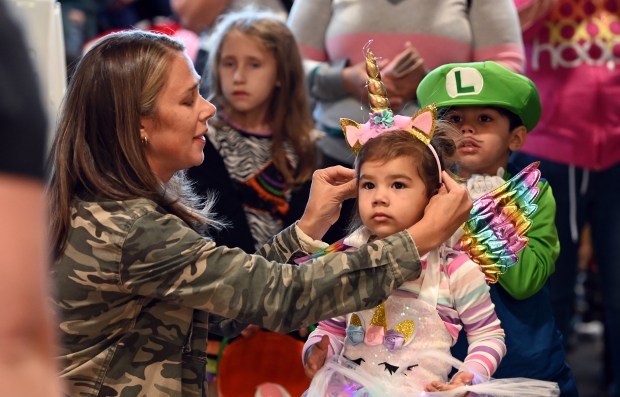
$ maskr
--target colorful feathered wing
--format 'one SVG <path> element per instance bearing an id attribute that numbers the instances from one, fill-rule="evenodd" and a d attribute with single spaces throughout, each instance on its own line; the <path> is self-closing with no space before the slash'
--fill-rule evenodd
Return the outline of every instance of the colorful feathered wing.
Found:
<path id="1" fill-rule="evenodd" d="M 474 262 L 478 263 L 485 274 L 488 283 L 496 283 L 501 275 L 510 267 L 518 262 L 517 253 L 527 245 L 528 240 L 525 235 L 531 226 L 531 216 L 537 209 L 537 205 L 533 203 L 539 192 L 537 185 L 540 178 L 539 161 L 529 165 L 501 186 L 474 201 L 470 219 L 463 226 L 465 233 L 459 240 L 457 247 L 467 252 Z"/>

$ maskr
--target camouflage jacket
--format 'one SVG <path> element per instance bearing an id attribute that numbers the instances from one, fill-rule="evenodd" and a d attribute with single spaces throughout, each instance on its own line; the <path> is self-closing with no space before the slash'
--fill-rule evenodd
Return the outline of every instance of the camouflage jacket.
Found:
<path id="1" fill-rule="evenodd" d="M 299 266 L 283 264 L 301 247 L 294 225 L 285 229 L 254 255 L 248 255 L 241 250 L 218 246 L 189 228 L 183 221 L 145 198 L 118 202 L 74 202 L 67 247 L 52 270 L 57 292 L 55 303 L 60 324 L 62 377 L 68 381 L 68 390 L 71 396 L 207 396 L 204 381 L 208 324 L 208 312 L 283 332 L 299 328 L 327 318 L 376 306 L 406 279 L 417 279 L 421 270 L 418 254 L 409 233 L 404 232 L 362 247 L 359 251 L 328 255 Z"/>

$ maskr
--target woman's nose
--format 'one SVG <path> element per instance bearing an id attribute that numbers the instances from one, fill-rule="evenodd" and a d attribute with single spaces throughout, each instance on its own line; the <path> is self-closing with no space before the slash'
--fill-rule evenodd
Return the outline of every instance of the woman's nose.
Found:
<path id="1" fill-rule="evenodd" d="M 203 108 L 200 113 L 200 120 L 205 122 L 216 114 L 216 108 L 212 103 L 205 99 L 201 97 L 202 101 L 204 102 L 203 104 Z"/>

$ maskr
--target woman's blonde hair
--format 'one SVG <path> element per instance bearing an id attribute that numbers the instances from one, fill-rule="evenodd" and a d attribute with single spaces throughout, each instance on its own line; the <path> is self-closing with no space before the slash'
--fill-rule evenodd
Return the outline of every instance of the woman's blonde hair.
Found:
<path id="1" fill-rule="evenodd" d="M 164 185 L 150 169 L 140 138 L 140 117 L 156 117 L 156 101 L 166 82 L 173 56 L 184 50 L 184 45 L 167 36 L 138 30 L 111 34 L 99 40 L 82 58 L 76 67 L 64 98 L 51 156 L 52 175 L 49 186 L 49 195 L 51 200 L 52 242 L 55 255 L 60 255 L 64 249 L 70 224 L 71 203 L 74 198 L 92 200 L 124 200 L 136 198 L 148 198 L 182 219 L 197 230 L 202 228 L 209 220 L 210 200 L 205 207 L 204 214 L 194 209 L 198 204 L 198 198 L 194 196 L 181 170 Z"/>
<path id="2" fill-rule="evenodd" d="M 308 103 L 303 66 L 298 46 L 292 33 L 283 21 L 271 12 L 247 9 L 225 15 L 219 21 L 210 38 L 209 57 L 204 74 L 206 80 L 207 98 L 224 111 L 228 106 L 222 91 L 218 69 L 223 42 L 231 31 L 237 31 L 257 39 L 273 54 L 277 67 L 277 80 L 279 84 L 274 90 L 268 113 L 271 117 L 270 124 L 272 131 L 272 144 L 271 151 L 274 163 L 285 179 L 293 187 L 309 180 L 317 164 L 313 121 Z M 298 159 L 298 166 L 294 170 L 287 160 L 284 146 L 287 142 L 291 145 Z"/>

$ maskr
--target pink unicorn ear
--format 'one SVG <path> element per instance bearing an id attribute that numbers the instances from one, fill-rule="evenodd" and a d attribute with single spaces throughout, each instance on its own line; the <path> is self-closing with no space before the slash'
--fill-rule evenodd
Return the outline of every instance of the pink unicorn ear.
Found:
<path id="1" fill-rule="evenodd" d="M 427 134 L 429 134 L 434 126 L 434 121 L 432 113 L 429 111 L 425 111 L 416 116 L 412 121 L 412 125 Z"/>
<path id="2" fill-rule="evenodd" d="M 435 132 L 437 116 L 436 104 L 432 103 L 417 112 L 412 118 L 408 126 L 411 133 L 427 145 L 429 145 L 432 138 Z"/>

